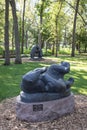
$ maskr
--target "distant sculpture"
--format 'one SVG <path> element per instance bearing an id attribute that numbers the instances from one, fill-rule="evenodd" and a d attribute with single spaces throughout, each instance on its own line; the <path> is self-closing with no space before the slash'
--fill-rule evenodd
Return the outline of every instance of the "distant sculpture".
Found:
<path id="1" fill-rule="evenodd" d="M 30 54 L 30 56 L 33 60 L 36 56 L 38 58 L 42 58 L 42 52 L 41 48 L 37 45 L 34 45 L 36 46 L 32 46 L 34 47 L 32 48 Z"/>
<path id="2" fill-rule="evenodd" d="M 29 72 L 24 75 L 22 80 L 21 87 L 22 91 L 27 94 L 38 94 L 36 95 L 41 94 L 42 96 L 45 92 L 45 95 L 50 95 L 51 93 L 51 98 L 49 100 L 52 99 L 52 93 L 54 98 L 54 94 L 55 96 L 56 94 L 57 98 L 60 98 L 68 96 L 71 94 L 70 88 L 74 82 L 74 79 L 73 78 L 69 78 L 69 79 L 65 81 L 64 79 L 64 75 L 68 73 L 69 73 L 70 69 L 70 64 L 67 62 L 62 62 L 59 64 L 54 64 L 49 67 L 47 67 L 37 68 Z M 47 98 L 46 97 L 44 98 L 48 100 Z"/>

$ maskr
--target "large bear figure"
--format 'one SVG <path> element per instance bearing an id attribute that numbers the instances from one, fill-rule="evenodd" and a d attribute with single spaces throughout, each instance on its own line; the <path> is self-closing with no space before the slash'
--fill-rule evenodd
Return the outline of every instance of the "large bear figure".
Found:
<path id="1" fill-rule="evenodd" d="M 23 92 L 31 94 L 32 93 L 58 93 L 58 94 L 67 96 L 70 95 L 70 88 L 74 82 L 74 79 L 72 78 L 70 78 L 67 80 L 64 79 L 64 75 L 68 73 L 69 73 L 70 69 L 70 64 L 67 62 L 62 62 L 59 64 L 52 64 L 51 66 L 47 67 L 37 68 L 25 74 L 23 77 L 21 85 L 21 88 Z"/>

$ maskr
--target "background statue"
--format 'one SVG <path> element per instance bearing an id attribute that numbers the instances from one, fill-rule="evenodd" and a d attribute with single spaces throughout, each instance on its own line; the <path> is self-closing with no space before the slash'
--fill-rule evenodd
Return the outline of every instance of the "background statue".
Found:
<path id="1" fill-rule="evenodd" d="M 67 62 L 62 62 L 59 64 L 53 64 L 49 67 L 47 67 L 37 68 L 25 74 L 23 77 L 21 85 L 21 88 L 23 92 L 31 94 L 32 93 L 55 93 L 60 95 L 60 97 L 62 97 L 70 95 L 71 91 L 70 93 L 70 88 L 74 82 L 74 79 L 73 78 L 69 78 L 69 79 L 65 81 L 64 79 L 64 75 L 68 73 L 69 73 L 70 69 L 70 64 Z"/>
<path id="2" fill-rule="evenodd" d="M 30 55 L 30 56 L 33 60 L 35 57 L 40 58 L 42 58 L 42 51 L 40 47 L 38 45 L 34 45 L 31 50 Z"/>

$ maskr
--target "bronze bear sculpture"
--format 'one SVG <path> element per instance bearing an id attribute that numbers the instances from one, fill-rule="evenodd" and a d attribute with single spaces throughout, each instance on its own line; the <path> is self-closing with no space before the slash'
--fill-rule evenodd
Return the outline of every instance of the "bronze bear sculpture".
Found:
<path id="1" fill-rule="evenodd" d="M 25 74 L 22 79 L 21 88 L 24 94 L 25 92 L 25 95 L 32 94 L 37 94 L 37 95 L 39 94 L 44 95 L 42 94 L 48 95 L 46 94 L 50 95 L 48 94 L 58 95 L 57 98 L 60 98 L 68 96 L 71 94 L 70 88 L 73 84 L 74 83 L 74 79 L 72 78 L 70 78 L 67 80 L 64 79 L 64 75 L 68 73 L 69 73 L 70 69 L 70 64 L 67 62 L 62 62 L 59 64 L 52 64 L 51 66 L 47 67 L 37 68 Z"/>

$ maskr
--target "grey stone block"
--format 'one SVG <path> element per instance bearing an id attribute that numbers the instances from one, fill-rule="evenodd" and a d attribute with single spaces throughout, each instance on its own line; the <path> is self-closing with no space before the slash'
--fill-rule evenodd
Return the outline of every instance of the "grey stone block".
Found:
<path id="1" fill-rule="evenodd" d="M 74 110 L 75 105 L 74 98 L 73 94 L 72 94 L 67 97 L 63 97 L 65 98 L 49 101 L 43 102 L 27 103 L 23 102 L 20 100 L 20 96 L 17 97 L 16 108 L 16 112 L 17 116 L 19 119 L 24 120 L 31 122 L 35 122 L 44 121 L 53 120 L 58 118 L 66 114 L 73 112 Z"/>

